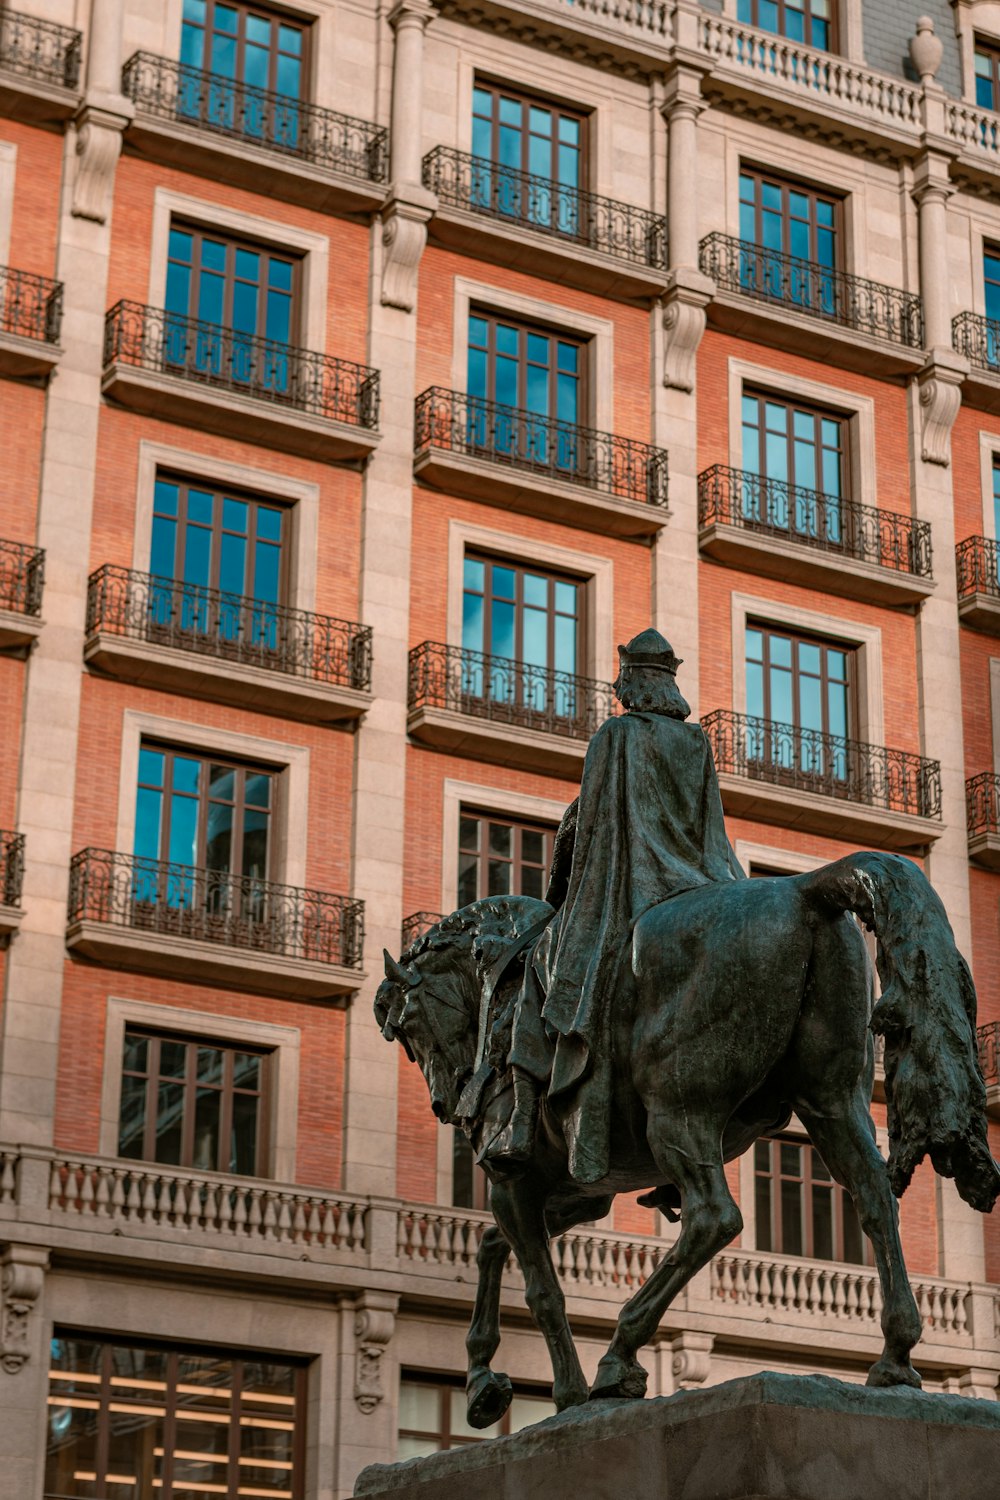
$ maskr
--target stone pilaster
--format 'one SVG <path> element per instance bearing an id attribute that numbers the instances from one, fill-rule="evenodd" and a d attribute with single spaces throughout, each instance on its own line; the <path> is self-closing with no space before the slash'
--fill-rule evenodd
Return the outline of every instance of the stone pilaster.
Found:
<path id="1" fill-rule="evenodd" d="M 360 1293 L 356 1299 L 345 1298 L 341 1308 L 341 1364 L 338 1396 L 339 1414 L 339 1438 L 335 1494 L 345 1500 L 352 1495 L 357 1474 L 370 1462 L 385 1462 L 387 1454 L 394 1453 L 398 1423 L 398 1362 L 392 1347 L 399 1301 L 395 1295 L 370 1290 Z"/>
<path id="2" fill-rule="evenodd" d="M 436 13 L 427 0 L 398 0 L 389 17 L 395 32 L 393 67 L 390 167 L 391 186 L 382 215 L 382 269 L 381 300 L 384 305 L 411 312 L 414 306 L 419 263 L 427 240 L 427 224 L 436 207 L 436 197 L 421 185 L 421 152 L 423 105 L 423 55 L 425 29 Z"/>
<path id="3" fill-rule="evenodd" d="M 41 1493 L 48 1369 L 46 1320 L 44 1310 L 44 1293 L 49 1251 L 33 1246 L 8 1244 L 0 1260 L 0 1401 L 4 1414 L 4 1455 L 0 1470 L 0 1500 L 19 1500 Z"/>

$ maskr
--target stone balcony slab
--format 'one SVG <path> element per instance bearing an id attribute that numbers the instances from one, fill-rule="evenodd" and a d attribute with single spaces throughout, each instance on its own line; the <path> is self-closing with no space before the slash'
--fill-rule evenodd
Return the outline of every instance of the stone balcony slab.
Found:
<path id="1" fill-rule="evenodd" d="M 943 827 L 939 820 L 888 810 L 808 791 L 720 772 L 719 781 L 725 811 L 732 815 L 756 819 L 766 823 L 865 843 L 877 848 L 913 854 L 925 852 L 942 835 Z"/>
<path id="2" fill-rule="evenodd" d="M 701 527 L 698 544 L 703 554 L 725 565 L 855 599 L 887 605 L 915 606 L 931 595 L 936 585 L 933 579 L 923 578 L 911 573 L 892 570 L 832 551 L 827 551 L 772 535 L 754 532 L 740 525 L 716 523 Z"/>
<path id="3" fill-rule="evenodd" d="M 885 377 L 904 378 L 916 374 L 926 361 L 923 352 L 852 329 L 842 327 L 798 310 L 786 303 L 757 301 L 737 293 L 718 289 L 707 307 L 708 324 L 713 328 L 824 364 L 857 373 L 876 374 Z"/>
<path id="4" fill-rule="evenodd" d="M 587 747 L 586 742 L 565 739 L 560 736 L 501 722 L 497 723 L 441 708 L 422 707 L 409 710 L 407 721 L 407 733 L 417 743 L 475 760 L 526 770 L 534 770 L 572 780 L 579 779 Z"/>
<path id="5" fill-rule="evenodd" d="M 79 104 L 79 87 L 83 39 L 80 31 L 33 15 L 27 15 L 5 7 L 0 14 L 0 114 L 7 118 L 39 125 L 59 125 L 73 116 Z"/>

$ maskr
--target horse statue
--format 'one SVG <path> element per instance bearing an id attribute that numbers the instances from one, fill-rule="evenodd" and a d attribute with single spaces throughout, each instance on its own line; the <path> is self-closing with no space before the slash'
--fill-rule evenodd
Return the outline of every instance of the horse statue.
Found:
<path id="1" fill-rule="evenodd" d="M 496 1223 L 485 1230 L 478 1251 L 478 1287 L 468 1345 L 468 1422 L 481 1429 L 500 1419 L 512 1399 L 509 1377 L 490 1369 L 499 1344 L 500 1275 L 512 1250 L 524 1274 L 526 1301 L 551 1353 L 554 1403 L 560 1410 L 595 1397 L 643 1397 L 647 1377 L 636 1356 L 688 1279 L 738 1235 L 744 1222 L 727 1184 L 724 1166 L 796 1113 L 835 1179 L 849 1192 L 874 1250 L 882 1293 L 883 1352 L 867 1376 L 870 1386 L 921 1385 L 909 1358 L 922 1326 L 904 1265 L 896 1203 L 925 1155 L 977 1211 L 990 1212 L 1000 1190 L 1000 1172 L 987 1144 L 986 1094 L 976 1046 L 976 995 L 969 969 L 957 949 L 942 903 L 918 867 L 902 856 L 868 852 L 850 855 L 809 874 L 706 884 L 653 906 L 638 919 L 617 966 L 609 1030 L 610 1166 L 604 1179 L 583 1185 L 571 1176 L 558 1102 L 542 1098 L 533 1156 L 520 1176 L 493 1179 L 490 1205 Z M 490 898 L 467 905 L 420 936 L 397 961 L 387 953 L 374 1013 L 386 1040 L 398 1040 L 426 1077 L 434 1114 L 444 1122 L 463 1123 L 459 1100 L 478 1060 L 483 986 L 496 980 L 498 953 L 537 926 L 551 909 L 533 898 Z M 589 1392 L 567 1322 L 564 1299 L 548 1248 L 550 1238 L 608 1213 L 615 1194 L 652 1188 L 679 1205 L 681 1233 L 648 1279 L 626 1302 Z M 883 1036 L 890 1153 L 886 1164 L 877 1147 L 870 1109 L 875 1063 L 874 1034 Z M 856 917 L 876 934 L 882 994 L 877 1004 L 866 945 Z M 482 1024 L 500 1026 L 504 1018 L 487 1003 Z M 499 1071 L 493 1094 L 511 1082 Z"/>

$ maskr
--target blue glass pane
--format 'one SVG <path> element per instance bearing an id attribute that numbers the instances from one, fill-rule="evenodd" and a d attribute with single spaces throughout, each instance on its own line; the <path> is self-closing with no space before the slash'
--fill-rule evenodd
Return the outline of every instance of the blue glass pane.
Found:
<path id="1" fill-rule="evenodd" d="M 770 479 L 788 480 L 788 447 L 787 442 L 783 435 L 770 433 L 766 435 L 764 472 Z"/>
<path id="2" fill-rule="evenodd" d="M 737 20 L 741 23 L 748 24 L 752 24 L 752 0 L 737 0 Z"/>
<path id="3" fill-rule="evenodd" d="M 523 577 L 523 597 L 526 605 L 546 608 L 548 601 L 548 580 L 542 576 L 525 573 Z"/>
<path id="4" fill-rule="evenodd" d="M 211 532 L 203 528 L 190 526 L 186 529 L 183 577 L 185 582 L 206 587 L 211 584 Z"/>
<path id="5" fill-rule="evenodd" d="M 228 79 L 235 79 L 236 73 L 236 59 L 237 47 L 235 38 L 215 34 L 212 38 L 209 63 L 209 71 Z"/>
<path id="6" fill-rule="evenodd" d="M 487 356 L 485 351 L 470 347 L 468 354 L 468 366 L 467 389 L 469 395 L 485 399 L 487 395 Z"/>
<path id="7" fill-rule="evenodd" d="M 495 597 L 513 600 L 516 594 L 516 575 L 513 569 L 494 566 L 492 577 L 492 591 Z"/>
<path id="8" fill-rule="evenodd" d="M 847 689 L 837 684 L 831 684 L 828 690 L 828 700 L 829 732 L 846 737 L 848 725 L 847 718 Z"/>
<path id="9" fill-rule="evenodd" d="M 219 579 L 219 588 L 224 592 L 229 592 L 240 595 L 246 593 L 245 579 L 247 545 L 245 538 L 225 534 L 221 537 Z"/>
<path id="10" fill-rule="evenodd" d="M 548 414 L 549 386 L 548 370 L 540 369 L 534 365 L 527 365 L 526 370 L 526 409 L 536 414 L 543 415 Z"/>
<path id="11" fill-rule="evenodd" d="M 270 804 L 271 783 L 272 779 L 268 773 L 253 773 L 247 772 L 245 784 L 245 800 L 247 804 L 260 808 L 268 808 Z"/>
<path id="12" fill-rule="evenodd" d="M 553 158 L 551 141 L 532 135 L 529 139 L 527 169 L 530 174 L 543 178 L 548 179 L 553 177 Z"/>
<path id="13" fill-rule="evenodd" d="M 173 764 L 173 793 L 181 793 L 193 796 L 197 795 L 199 789 L 203 764 L 200 760 L 185 756 L 175 756 Z"/>
<path id="14" fill-rule="evenodd" d="M 522 630 L 522 659 L 529 664 L 545 668 L 548 664 L 548 627 L 547 615 L 543 610 L 527 609 L 523 613 Z"/>
<path id="15" fill-rule="evenodd" d="M 796 41 L 805 41 L 805 19 L 802 12 L 786 8 L 785 19 L 785 29 L 784 34 L 790 39 Z"/>
<path id="16" fill-rule="evenodd" d="M 749 715 L 756 717 L 763 717 L 763 669 L 759 662 L 747 660 L 746 668 L 747 711 Z"/>
<path id="17" fill-rule="evenodd" d="M 770 655 L 772 666 L 776 666 L 790 669 L 792 661 L 792 644 L 789 638 L 773 635 L 770 641 Z"/>
<path id="18" fill-rule="evenodd" d="M 463 574 L 463 583 L 465 588 L 474 590 L 481 593 L 484 587 L 485 565 L 482 561 L 472 558 L 466 557 L 464 561 Z"/>
<path id="19" fill-rule="evenodd" d="M 198 803 L 195 798 L 175 796 L 171 799 L 171 813 L 168 848 L 165 857 L 172 863 L 191 865 L 196 864 L 197 846 L 197 825 Z"/>
<path id="20" fill-rule="evenodd" d="M 472 154 L 485 160 L 489 160 L 491 156 L 492 140 L 492 129 L 490 120 L 479 117 L 475 117 L 473 121 L 472 144 Z"/>
<path id="21" fill-rule="evenodd" d="M 811 489 L 819 489 L 824 487 L 818 482 L 816 466 L 816 448 L 810 444 L 797 443 L 794 448 L 795 460 L 795 485 Z"/>
<path id="22" fill-rule="evenodd" d="M 135 827 L 133 853 L 138 856 L 153 860 L 160 858 L 160 851 L 162 796 L 160 791 L 139 787 L 137 790 Z"/>
<path id="23" fill-rule="evenodd" d="M 214 26 L 219 31 L 235 35 L 238 30 L 238 11 L 233 7 L 217 3 L 214 15 Z"/>
<path id="24" fill-rule="evenodd" d="M 212 525 L 214 512 L 214 495 L 210 492 L 204 492 L 193 488 L 188 491 L 187 509 L 189 522 L 194 521 L 201 525 Z"/>
<path id="25" fill-rule="evenodd" d="M 224 496 L 222 514 L 222 524 L 225 529 L 235 531 L 245 535 L 248 530 L 249 508 L 248 503 Z"/>
<path id="26" fill-rule="evenodd" d="M 180 58 L 181 63 L 186 66 L 201 69 L 204 59 L 205 34 L 203 30 L 198 27 L 185 23 L 182 27 Z"/>
<path id="27" fill-rule="evenodd" d="M 162 788 L 163 784 L 165 758 L 164 753 L 142 745 L 139 752 L 138 779 L 140 783 Z"/>
<path id="28" fill-rule="evenodd" d="M 176 522 L 168 517 L 154 515 L 152 528 L 149 572 L 155 576 L 169 578 L 174 576 L 176 552 Z"/>
<path id="29" fill-rule="evenodd" d="M 812 26 L 812 44 L 819 50 L 830 50 L 830 22 L 818 19 L 814 15 Z"/>
<path id="30" fill-rule="evenodd" d="M 468 593 L 463 596 L 463 622 L 462 645 L 467 650 L 480 651 L 484 650 L 483 631 L 484 609 L 482 596 Z"/>
<path id="31" fill-rule="evenodd" d="M 770 675 L 770 719 L 780 723 L 794 723 L 793 711 L 792 677 L 790 672 L 776 669 L 772 663 Z"/>
<path id="32" fill-rule="evenodd" d="M 282 55 L 277 58 L 275 85 L 275 91 L 284 97 L 297 100 L 301 98 L 302 93 L 301 78 L 301 63 L 298 58 Z M 283 113 L 282 120 L 287 119 Z"/>
<path id="33" fill-rule="evenodd" d="M 774 0 L 760 0 L 758 19 L 758 24 L 762 29 L 774 32 L 778 31 L 778 6 Z"/>
<path id="34" fill-rule="evenodd" d="M 557 378 L 557 408 L 556 415 L 561 422 L 576 424 L 579 419 L 579 382 L 575 376 L 564 375 L 560 374 Z"/>
<path id="35" fill-rule="evenodd" d="M 515 614 L 513 605 L 494 600 L 491 609 L 491 649 L 493 655 L 509 658 L 513 658 L 515 653 Z"/>
<path id="36" fill-rule="evenodd" d="M 185 22 L 190 21 L 200 25 L 205 25 L 207 0 L 183 0 L 182 17 Z"/>
<path id="37" fill-rule="evenodd" d="M 577 670 L 576 651 L 577 634 L 575 621 L 565 617 L 557 617 L 555 623 L 555 654 L 553 665 L 557 670 L 575 674 Z"/>
<path id="38" fill-rule="evenodd" d="M 499 148 L 497 157 L 499 164 L 514 170 L 519 170 L 521 166 L 521 132 L 502 125 L 499 131 Z"/>
<path id="39" fill-rule="evenodd" d="M 747 629 L 745 648 L 747 658 L 757 661 L 763 661 L 763 639 L 762 634 L 759 630 Z"/>
<path id="40" fill-rule="evenodd" d="M 279 547 L 258 541 L 255 551 L 253 587 L 252 593 L 255 600 L 277 603 L 280 598 L 280 576 L 281 554 Z"/>
<path id="41" fill-rule="evenodd" d="M 258 47 L 269 49 L 271 44 L 271 22 L 267 18 L 249 13 L 246 17 L 246 40 L 248 44 Z"/>
<path id="42" fill-rule="evenodd" d="M 575 616 L 577 611 L 578 591 L 578 585 L 564 582 L 556 581 L 554 589 L 554 600 L 556 611 Z"/>
<path id="43" fill-rule="evenodd" d="M 522 118 L 522 106 L 520 101 L 505 97 L 501 97 L 499 103 L 498 118 L 502 126 L 514 126 L 520 129 Z"/>
<path id="44" fill-rule="evenodd" d="M 168 264 L 165 302 L 167 311 L 184 318 L 189 314 L 190 298 L 190 268 L 174 263 Z"/>
<path id="45" fill-rule="evenodd" d="M 196 316 L 202 321 L 221 325 L 223 321 L 225 288 L 225 281 L 223 277 L 207 272 L 203 269 L 199 279 Z"/>
<path id="46" fill-rule="evenodd" d="M 279 509 L 260 506 L 257 510 L 257 530 L 258 538 L 278 543 L 281 539 L 282 531 L 283 512 Z"/>
<path id="47" fill-rule="evenodd" d="M 812 675 L 818 676 L 821 670 L 821 651 L 818 645 L 806 642 L 801 642 L 799 648 L 799 661 L 800 671 Z"/>
<path id="48" fill-rule="evenodd" d="M 741 174 L 739 181 L 739 194 L 741 202 L 752 203 L 756 202 L 756 181 L 752 176 L 745 174 Z"/>
<path id="49" fill-rule="evenodd" d="M 263 90 L 268 88 L 270 55 L 268 51 L 257 46 L 247 45 L 244 51 L 243 68 L 243 80 L 249 87 Z"/>
<path id="50" fill-rule="evenodd" d="M 495 363 L 496 402 L 513 407 L 518 405 L 518 363 L 514 360 L 503 358 L 498 358 Z"/>
<path id="51" fill-rule="evenodd" d="M 496 328 L 496 350 L 498 355 L 504 355 L 516 358 L 519 351 L 520 330 L 508 325 L 498 324 Z"/>
<path id="52" fill-rule="evenodd" d="M 474 88 L 473 101 L 473 110 L 476 115 L 492 116 L 492 96 L 489 91 L 478 86 Z"/>
<path id="53" fill-rule="evenodd" d="M 243 282 L 236 282 L 233 287 L 231 327 L 235 331 L 253 336 L 257 331 L 258 292 L 256 287 L 250 286 Z"/>

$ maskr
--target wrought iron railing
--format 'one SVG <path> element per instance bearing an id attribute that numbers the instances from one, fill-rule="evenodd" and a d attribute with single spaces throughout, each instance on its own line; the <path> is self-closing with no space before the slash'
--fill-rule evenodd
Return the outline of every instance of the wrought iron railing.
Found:
<path id="1" fill-rule="evenodd" d="M 720 772 L 894 812 L 929 818 L 941 818 L 940 762 L 911 753 L 731 711 L 717 709 L 702 721 Z"/>
<path id="2" fill-rule="evenodd" d="M 2 9 L 0 13 L 0 70 L 14 73 L 75 90 L 79 84 L 83 37 L 79 30 L 36 17 Z"/>
<path id="3" fill-rule="evenodd" d="M 142 114 L 206 130 L 289 156 L 323 169 L 378 183 L 386 182 L 388 166 L 388 130 L 373 123 L 192 67 L 168 58 L 139 51 L 130 58 L 122 72 L 122 90 Z"/>
<path id="4" fill-rule="evenodd" d="M 443 913 L 422 910 L 411 914 L 403 919 L 401 926 L 401 951 L 405 951 L 420 936 L 443 919 Z"/>
<path id="5" fill-rule="evenodd" d="M 69 923 L 85 921 L 298 959 L 356 968 L 363 962 L 364 902 L 315 890 L 293 887 L 221 870 L 211 870 L 88 847 L 76 854 L 71 861 L 68 913 Z"/>
<path id="6" fill-rule="evenodd" d="M 860 332 L 916 349 L 923 348 L 923 314 L 920 296 L 751 243 L 734 236 L 714 232 L 700 242 L 699 266 L 721 289 L 804 313 Z"/>
<path id="7" fill-rule="evenodd" d="M 64 289 L 62 282 L 8 267 L 0 267 L 0 331 L 52 344 L 58 344 L 62 322 Z"/>
<path id="8" fill-rule="evenodd" d="M 977 593 L 985 593 L 1000 598 L 1000 544 L 995 540 L 981 536 L 970 536 L 956 546 L 957 595 L 960 601 Z"/>
<path id="9" fill-rule="evenodd" d="M 379 373 L 371 368 L 278 342 L 246 335 L 222 326 L 123 300 L 110 309 L 105 321 L 104 362 L 106 367 L 116 362 L 210 386 L 367 429 L 377 428 L 379 409 Z"/>
<path id="10" fill-rule="evenodd" d="M 86 625 L 88 634 L 98 631 L 266 669 L 318 682 L 367 690 L 371 683 L 372 627 L 166 578 L 105 564 L 89 577 Z"/>
<path id="11" fill-rule="evenodd" d="M 977 1031 L 977 1041 L 980 1065 L 985 1081 L 988 1085 L 1000 1085 L 1000 1022 L 991 1022 L 978 1026 Z"/>
<path id="12" fill-rule="evenodd" d="M 668 493 L 668 452 L 643 442 L 579 426 L 440 387 L 430 387 L 417 397 L 415 414 L 415 445 L 417 453 L 434 448 L 531 472 L 632 501 L 666 508 Z"/>
<path id="13" fill-rule="evenodd" d="M 932 568 L 931 528 L 928 522 L 738 469 L 715 465 L 699 474 L 699 521 L 702 526 L 725 524 L 929 579 Z"/>
<path id="14" fill-rule="evenodd" d="M 0 539 L 0 609 L 36 618 L 40 615 L 44 576 L 45 554 L 42 548 Z"/>
<path id="15" fill-rule="evenodd" d="M 446 206 L 464 209 L 634 263 L 665 272 L 667 267 L 667 221 L 663 217 L 635 206 L 611 200 L 549 178 L 528 173 L 447 147 L 436 147 L 423 159 L 423 183 Z"/>
<path id="16" fill-rule="evenodd" d="M 990 772 L 984 772 L 966 780 L 966 802 L 968 834 L 970 838 L 985 835 L 1000 835 L 1000 776 Z"/>
<path id="17" fill-rule="evenodd" d="M 0 830 L 0 901 L 4 906 L 19 907 L 23 887 L 25 838 L 23 834 L 6 830 Z"/>
<path id="18" fill-rule="evenodd" d="M 958 314 L 952 321 L 953 344 L 956 351 L 967 358 L 974 367 L 1000 373 L 1000 321 L 969 312 Z"/>
<path id="19" fill-rule="evenodd" d="M 608 683 L 515 660 L 433 642 L 424 642 L 409 652 L 408 708 L 438 708 L 570 738 L 587 740 L 614 711 L 614 696 Z"/>

